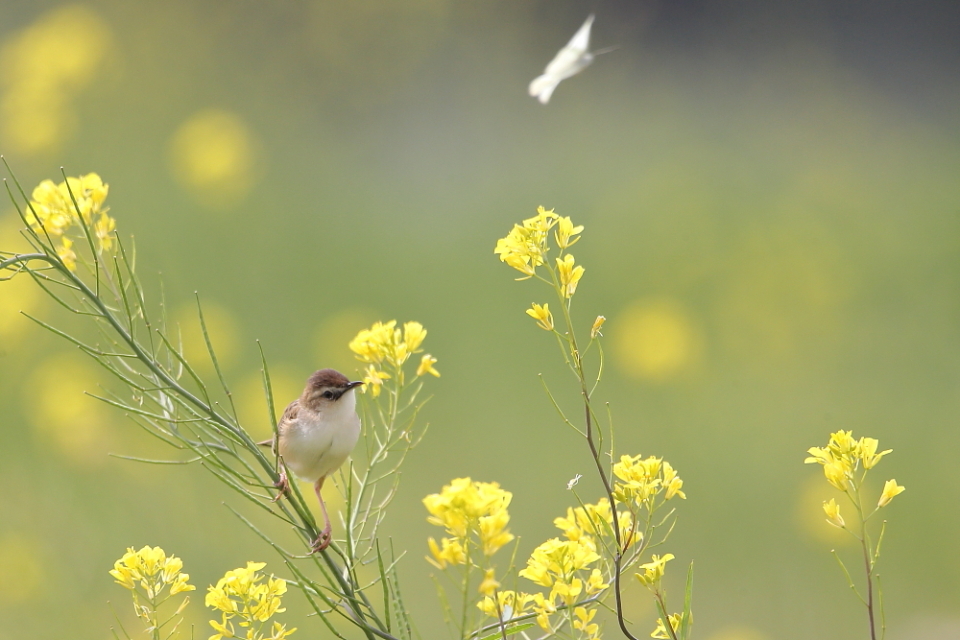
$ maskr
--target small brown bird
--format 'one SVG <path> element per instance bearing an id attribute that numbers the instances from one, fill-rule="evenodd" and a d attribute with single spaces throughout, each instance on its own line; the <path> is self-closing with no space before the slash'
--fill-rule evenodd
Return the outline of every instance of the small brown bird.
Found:
<path id="1" fill-rule="evenodd" d="M 321 492 L 325 478 L 339 468 L 354 449 L 360 433 L 360 420 L 356 411 L 356 397 L 353 390 L 363 382 L 352 381 L 334 369 L 323 369 L 312 374 L 307 381 L 302 395 L 288 405 L 278 424 L 278 443 L 272 439 L 258 444 L 274 447 L 274 451 L 278 451 L 284 462 L 298 478 L 312 482 L 324 517 L 325 527 L 312 546 L 313 552 L 323 551 L 330 543 L 332 527 Z M 278 485 L 282 497 L 289 489 L 289 482 L 283 470 Z"/>

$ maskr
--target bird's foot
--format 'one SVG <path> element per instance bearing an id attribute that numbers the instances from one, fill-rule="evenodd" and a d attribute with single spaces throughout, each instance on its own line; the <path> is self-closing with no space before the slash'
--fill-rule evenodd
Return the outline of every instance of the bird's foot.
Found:
<path id="1" fill-rule="evenodd" d="M 313 542 L 311 546 L 311 553 L 317 553 L 322 551 L 328 547 L 332 540 L 332 534 L 331 527 L 328 525 Z"/>
<path id="2" fill-rule="evenodd" d="M 277 502 L 283 497 L 289 495 L 290 491 L 290 484 L 285 470 L 281 469 L 280 472 L 279 479 L 276 481 L 275 486 L 278 490 L 278 494 L 272 499 L 272 502 Z"/>

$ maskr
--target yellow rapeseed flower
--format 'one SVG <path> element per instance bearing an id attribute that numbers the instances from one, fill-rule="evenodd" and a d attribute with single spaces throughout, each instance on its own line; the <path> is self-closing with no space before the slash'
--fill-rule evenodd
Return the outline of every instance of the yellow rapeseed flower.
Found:
<path id="1" fill-rule="evenodd" d="M 671 640 L 676 634 L 681 624 L 683 617 L 683 613 L 678 613 L 667 616 L 669 623 L 673 631 L 672 635 L 668 633 L 661 617 L 657 619 L 657 626 L 651 634 L 651 637 L 663 640 Z"/>
<path id="2" fill-rule="evenodd" d="M 886 481 L 880 498 L 878 504 L 877 508 L 881 508 L 889 504 L 892 499 L 904 491 L 905 487 L 897 484 L 895 479 L 891 479 Z"/>
<path id="3" fill-rule="evenodd" d="M 416 376 L 422 376 L 428 374 L 432 375 L 436 377 L 440 377 L 440 373 L 433 366 L 438 360 L 430 354 L 426 354 L 422 356 L 420 364 L 416 372 Z"/>
<path id="4" fill-rule="evenodd" d="M 485 570 L 484 577 L 479 586 L 478 591 L 485 596 L 492 596 L 496 591 L 500 584 L 495 578 L 495 572 L 493 568 Z"/>
<path id="5" fill-rule="evenodd" d="M 558 581 L 565 584 L 567 589 L 571 588 L 575 577 L 578 571 L 586 569 L 600 558 L 592 539 L 585 536 L 575 540 L 563 540 L 552 538 L 539 545 L 532 553 L 527 562 L 527 567 L 517 574 L 545 587 L 552 587 Z"/>
<path id="6" fill-rule="evenodd" d="M 536 621 L 541 628 L 549 633 L 553 630 L 549 620 L 549 616 L 557 612 L 557 610 L 552 598 L 548 600 L 542 594 L 538 593 L 533 595 L 533 600 L 532 609 L 537 614 Z"/>
<path id="7" fill-rule="evenodd" d="M 575 261 L 572 254 L 568 254 L 561 258 L 557 258 L 556 263 L 562 292 L 565 298 L 571 298 L 575 293 L 578 283 L 582 276 L 585 270 L 582 266 L 574 266 Z"/>
<path id="8" fill-rule="evenodd" d="M 502 261 L 524 274 L 524 279 L 531 277 L 535 274 L 536 267 L 542 265 L 548 250 L 547 242 L 550 229 L 557 224 L 558 217 L 552 210 L 548 211 L 541 206 L 538 210 L 537 216 L 524 220 L 522 225 L 515 225 L 505 238 L 498 240 L 495 250 Z"/>
<path id="9" fill-rule="evenodd" d="M 686 499 L 685 493 L 681 489 L 683 483 L 672 466 L 661 458 L 651 456 L 645 459 L 638 455 L 634 456 L 622 455 L 619 462 L 614 465 L 614 474 L 622 481 L 614 484 L 614 496 L 617 501 L 625 504 L 632 501 L 639 506 L 646 503 L 662 493 L 665 501 L 676 497 Z"/>
<path id="10" fill-rule="evenodd" d="M 840 508 L 834 498 L 828 501 L 824 501 L 823 505 L 823 509 L 826 515 L 826 518 L 829 523 L 839 528 L 845 528 L 845 522 L 840 513 Z"/>
<path id="11" fill-rule="evenodd" d="M 381 371 L 384 362 L 398 371 L 413 354 L 422 352 L 421 346 L 428 332 L 421 323 L 414 321 L 405 322 L 402 329 L 397 327 L 397 320 L 392 320 L 386 323 L 376 322 L 370 328 L 359 331 L 348 346 L 362 362 L 368 363 L 368 380 L 364 381 L 372 385 L 374 397 L 378 395 L 377 387 L 385 379 L 391 377 Z M 440 376 L 431 365 L 437 361 L 428 355 L 423 357 L 417 371 L 418 376 L 428 374 Z"/>
<path id="12" fill-rule="evenodd" d="M 73 241 L 67 237 L 62 237 L 59 244 L 56 248 L 57 255 L 68 270 L 72 271 L 76 271 L 76 265 L 77 255 L 72 249 Z"/>
<path id="13" fill-rule="evenodd" d="M 459 478 L 442 488 L 441 493 L 429 495 L 422 500 L 430 515 L 428 522 L 444 528 L 450 536 L 459 541 L 462 546 L 468 544 L 470 537 L 474 536 L 481 551 L 487 556 L 491 556 L 504 545 L 515 538 L 506 528 L 509 521 L 508 507 L 512 498 L 512 493 L 501 489 L 498 483 L 475 482 L 468 478 Z"/>
<path id="14" fill-rule="evenodd" d="M 445 569 L 447 564 L 458 565 L 466 564 L 467 559 L 465 551 L 460 541 L 456 538 L 445 538 L 441 539 L 441 543 L 442 547 L 437 545 L 436 541 L 432 537 L 428 539 L 428 545 L 433 557 L 425 557 L 428 561 L 439 569 Z"/>
<path id="15" fill-rule="evenodd" d="M 604 315 L 598 315 L 593 324 L 591 328 L 591 338 L 593 339 L 599 336 L 602 336 L 601 329 L 606 319 Z"/>
<path id="16" fill-rule="evenodd" d="M 411 353 L 416 353 L 428 333 L 424 328 L 421 323 L 414 321 L 404 323 L 404 336 L 403 340 L 406 345 L 407 350 Z"/>
<path id="17" fill-rule="evenodd" d="M 858 443 L 858 456 L 862 461 L 865 469 L 871 469 L 877 464 L 882 457 L 893 451 L 890 449 L 877 453 L 879 443 L 877 439 L 864 437 Z"/>
<path id="18" fill-rule="evenodd" d="M 584 607 L 576 607 L 574 610 L 575 619 L 573 624 L 575 629 L 583 631 L 590 637 L 595 637 L 599 629 L 599 625 L 595 623 L 591 623 L 597 612 L 595 608 L 588 610 Z"/>
<path id="19" fill-rule="evenodd" d="M 569 217 L 559 217 L 557 220 L 557 228 L 555 232 L 555 236 L 558 246 L 562 249 L 566 249 L 576 243 L 580 238 L 575 238 L 571 237 L 582 233 L 584 226 L 574 226 Z"/>
<path id="20" fill-rule="evenodd" d="M 114 569 L 109 572 L 118 584 L 132 591 L 139 586 L 150 600 L 154 599 L 168 586 L 170 595 L 185 591 L 194 590 L 194 586 L 188 584 L 189 575 L 181 572 L 182 562 L 177 556 L 167 556 L 163 549 L 159 547 L 145 546 L 138 551 L 131 548 L 114 564 Z"/>
<path id="21" fill-rule="evenodd" d="M 72 249 L 73 241 L 65 235 L 71 228 L 86 225 L 96 239 L 100 251 L 112 248 L 115 222 L 108 214 L 109 209 L 103 206 L 109 188 L 97 174 L 93 173 L 78 177 L 69 177 L 58 185 L 49 180 L 44 180 L 33 190 L 30 203 L 25 215 L 30 226 L 38 235 L 60 241 L 54 247 L 66 267 L 75 271 L 77 256 Z"/>
<path id="22" fill-rule="evenodd" d="M 526 310 L 526 314 L 535 319 L 538 325 L 545 330 L 550 331 L 554 330 L 554 320 L 552 314 L 549 309 L 549 304 L 547 303 L 540 305 L 536 303 L 532 303 L 531 309 Z"/>
<path id="23" fill-rule="evenodd" d="M 266 566 L 261 562 L 248 562 L 246 566 L 229 571 L 219 580 L 216 586 L 209 586 L 205 601 L 206 606 L 222 612 L 220 622 L 213 620 L 209 622 L 216 632 L 209 640 L 219 640 L 224 637 L 231 638 L 236 637 L 231 619 L 235 617 L 240 619 L 238 625 L 249 629 L 243 637 L 249 640 L 282 640 L 296 631 L 274 621 L 266 636 L 264 626 L 272 616 L 285 610 L 282 606 L 282 596 L 287 592 L 287 585 L 285 581 L 272 576 L 266 577 L 259 571 Z"/>
<path id="24" fill-rule="evenodd" d="M 370 364 L 364 372 L 364 381 L 363 391 L 370 390 L 372 397 L 378 397 L 385 380 L 390 378 L 391 376 L 385 372 L 377 369 L 374 364 Z"/>
<path id="25" fill-rule="evenodd" d="M 498 619 L 502 613 L 502 620 L 507 621 L 513 618 L 527 613 L 535 597 L 534 595 L 510 590 L 496 591 L 497 601 L 495 602 L 491 596 L 487 596 L 477 603 L 477 607 L 487 616 Z M 499 615 L 497 608 L 499 602 Z"/>
<path id="26" fill-rule="evenodd" d="M 665 573 L 665 564 L 676 557 L 672 554 L 667 553 L 663 556 L 653 555 L 651 562 L 639 565 L 645 572 L 642 574 L 635 574 L 638 580 L 645 586 L 649 588 L 652 587 L 656 588 Z"/>

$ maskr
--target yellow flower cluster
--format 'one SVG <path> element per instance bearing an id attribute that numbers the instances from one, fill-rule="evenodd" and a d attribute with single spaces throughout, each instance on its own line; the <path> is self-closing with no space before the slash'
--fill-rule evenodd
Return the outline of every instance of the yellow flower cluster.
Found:
<path id="1" fill-rule="evenodd" d="M 572 604 L 583 593 L 590 595 L 607 588 L 600 570 L 589 566 L 600 559 L 592 539 L 587 536 L 583 536 L 576 540 L 563 540 L 552 538 L 539 545 L 533 552 L 527 562 L 527 567 L 519 572 L 520 576 L 524 577 L 542 586 L 552 588 L 549 600 L 554 601 L 558 598 L 567 605 Z M 584 580 L 581 573 L 590 570 L 589 576 Z"/>
<path id="2" fill-rule="evenodd" d="M 515 225 L 508 235 L 497 242 L 494 254 L 499 254 L 501 261 L 523 273 L 525 279 L 536 275 L 536 267 L 543 265 L 549 252 L 549 243 L 550 231 L 555 228 L 554 237 L 561 253 L 577 242 L 584 226 L 574 226 L 570 218 L 558 216 L 553 210 L 547 210 L 540 206 L 536 216 L 525 220 L 521 225 Z M 584 272 L 583 266 L 575 266 L 575 261 L 571 253 L 556 259 L 557 275 L 564 298 L 570 298 L 574 294 L 578 283 Z"/>
<path id="3" fill-rule="evenodd" d="M 404 323 L 403 328 L 398 328 L 396 320 L 392 320 L 386 323 L 377 322 L 369 329 L 362 329 L 349 344 L 349 348 L 356 354 L 357 359 L 368 364 L 364 376 L 365 390 L 369 388 L 374 398 L 379 395 L 384 381 L 402 373 L 401 368 L 411 355 L 422 352 L 420 348 L 427 334 L 426 329 L 418 322 L 413 321 Z M 428 354 L 424 354 L 416 372 L 417 377 L 429 374 L 439 378 L 440 374 L 434 367 L 438 359 Z M 393 375 L 383 370 L 384 363 L 393 368 Z"/>
<path id="4" fill-rule="evenodd" d="M 50 180 L 44 180 L 34 190 L 26 218 L 32 229 L 42 237 L 48 236 L 59 243 L 55 247 L 60 258 L 68 269 L 75 270 L 77 256 L 72 249 L 73 241 L 66 233 L 74 226 L 86 226 L 96 239 L 100 250 L 108 250 L 113 246 L 114 219 L 108 215 L 109 209 L 103 206 L 109 188 L 97 174 L 92 173 L 78 177 L 71 177 L 57 185 Z"/>
<path id="5" fill-rule="evenodd" d="M 644 570 L 643 574 L 635 574 L 640 583 L 649 588 L 656 590 L 665 573 L 665 567 L 667 562 L 675 558 L 673 554 L 667 554 L 661 556 L 653 555 L 651 562 L 642 564 L 639 567 Z"/>
<path id="6" fill-rule="evenodd" d="M 681 488 L 683 483 L 670 463 L 652 456 L 642 460 L 640 455 L 635 456 L 623 455 L 614 466 L 614 474 L 622 481 L 614 484 L 614 496 L 617 501 L 626 504 L 633 503 L 639 506 L 645 505 L 649 506 L 654 498 L 662 493 L 665 501 L 674 497 L 687 498 Z"/>
<path id="7" fill-rule="evenodd" d="M 282 640 L 295 632 L 296 628 L 290 629 L 278 622 L 274 622 L 268 631 L 263 628 L 272 616 L 283 611 L 281 599 L 287 589 L 286 581 L 272 577 L 267 578 L 259 572 L 266 564 L 261 562 L 248 562 L 245 568 L 240 568 L 229 571 L 219 580 L 216 586 L 209 586 L 205 601 L 206 606 L 222 612 L 221 622 L 213 620 L 209 622 L 216 632 L 208 640 L 219 640 L 223 638 L 243 638 L 247 640 Z M 232 621 L 235 617 L 239 619 L 238 626 L 247 630 L 239 636 Z"/>
<path id="8" fill-rule="evenodd" d="M 468 478 L 459 478 L 442 488 L 441 493 L 429 495 L 422 500 L 430 515 L 427 522 L 443 527 L 450 536 L 441 540 L 440 545 L 431 537 L 428 542 L 433 557 L 427 557 L 428 561 L 441 569 L 446 568 L 447 564 L 466 564 L 468 560 L 468 546 L 474 536 L 483 555 L 490 557 L 515 537 L 506 529 L 509 522 L 508 507 L 512 498 L 512 493 L 501 489 L 498 483 L 475 482 Z"/>
<path id="9" fill-rule="evenodd" d="M 865 470 L 873 469 L 882 457 L 892 452 L 890 449 L 878 452 L 879 444 L 877 439 L 866 437 L 854 439 L 851 431 L 840 431 L 831 434 L 827 447 L 813 447 L 808 450 L 809 456 L 804 462 L 822 464 L 825 477 L 830 484 L 841 491 L 847 492 L 859 488 L 855 474 L 861 464 Z M 885 507 L 897 495 L 906 489 L 898 484 L 892 479 L 886 482 L 877 508 Z M 835 504 L 824 503 L 824 509 L 828 519 L 831 523 L 841 527 L 843 521 L 839 514 L 839 507 Z"/>
<path id="10" fill-rule="evenodd" d="M 174 595 L 181 592 L 195 590 L 194 586 L 188 584 L 189 574 L 182 573 L 183 562 L 176 556 L 167 556 L 163 549 L 159 547 L 145 546 L 137 552 L 131 547 L 114 565 L 114 569 L 109 572 L 118 584 L 132 591 L 138 586 L 145 592 L 147 598 L 153 602 L 165 588 L 169 587 L 169 595 Z"/>

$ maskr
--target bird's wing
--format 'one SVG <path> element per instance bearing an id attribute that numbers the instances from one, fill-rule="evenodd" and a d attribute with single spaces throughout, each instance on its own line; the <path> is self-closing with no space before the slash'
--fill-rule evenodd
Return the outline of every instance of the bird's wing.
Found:
<path id="1" fill-rule="evenodd" d="M 296 421 L 300 410 L 300 404 L 299 399 L 296 399 L 287 406 L 278 424 L 278 432 L 283 425 Z"/>
<path id="2" fill-rule="evenodd" d="M 537 97 L 542 104 L 547 104 L 553 92 L 560 81 L 556 76 L 545 74 L 534 79 L 529 86 L 529 94 L 533 97 Z"/>
<path id="3" fill-rule="evenodd" d="M 545 74 L 557 76 L 561 79 L 574 75 L 567 71 L 577 63 L 581 57 L 588 51 L 591 27 L 595 16 L 591 14 L 571 39 L 565 47 L 561 49 L 546 67 Z"/>
<path id="4" fill-rule="evenodd" d="M 286 408 L 280 419 L 277 428 L 278 433 L 282 432 L 290 423 L 295 422 L 299 413 L 300 407 L 299 399 L 291 402 Z M 256 443 L 261 446 L 270 446 L 276 454 L 276 437 L 274 436 L 266 440 Z"/>

